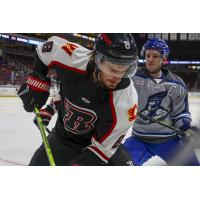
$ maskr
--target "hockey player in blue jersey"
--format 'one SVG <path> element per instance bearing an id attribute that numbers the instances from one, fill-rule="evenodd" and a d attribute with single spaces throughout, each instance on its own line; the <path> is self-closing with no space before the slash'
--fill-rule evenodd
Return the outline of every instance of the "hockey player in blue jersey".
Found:
<path id="1" fill-rule="evenodd" d="M 133 160 L 134 165 L 200 165 L 193 149 L 189 147 L 189 151 L 183 155 L 187 146 L 186 140 L 186 136 L 181 136 L 171 129 L 157 123 L 149 119 L 160 120 L 166 124 L 173 126 L 183 131 L 191 131 L 191 115 L 189 111 L 187 87 L 182 79 L 166 69 L 162 68 L 163 63 L 169 54 L 169 48 L 166 42 L 161 39 L 149 39 L 143 46 L 141 53 L 145 58 L 145 63 L 146 67 L 138 70 L 136 74 L 132 79 L 134 82 L 138 95 L 138 115 L 133 127 L 132 136 L 127 139 L 124 144 L 125 147 L 131 156 Z"/>

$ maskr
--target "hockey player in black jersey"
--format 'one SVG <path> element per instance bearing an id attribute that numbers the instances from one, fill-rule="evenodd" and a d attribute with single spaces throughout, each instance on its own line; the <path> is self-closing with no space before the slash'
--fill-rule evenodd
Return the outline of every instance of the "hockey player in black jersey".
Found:
<path id="1" fill-rule="evenodd" d="M 97 38 L 95 44 L 95 50 L 91 51 L 78 44 L 70 42 L 62 38 L 57 37 L 53 37 L 43 44 L 38 46 L 36 50 L 36 59 L 33 73 L 29 75 L 28 79 L 21 87 L 18 93 L 23 102 L 25 111 L 33 112 L 35 106 L 41 108 L 46 102 L 49 95 L 49 91 L 50 81 L 47 77 L 48 69 L 54 68 L 59 78 L 62 90 L 60 105 L 58 111 L 58 118 L 56 123 L 55 130 L 48 138 L 55 161 L 56 165 L 106 165 L 111 157 L 115 153 L 123 138 L 131 127 L 135 119 L 137 110 L 137 94 L 132 81 L 129 77 L 133 75 L 137 68 L 138 59 L 137 54 L 137 48 L 134 39 L 131 34 L 100 34 Z M 30 165 L 49 165 L 43 144 L 41 146 L 35 153 L 31 160 Z"/>

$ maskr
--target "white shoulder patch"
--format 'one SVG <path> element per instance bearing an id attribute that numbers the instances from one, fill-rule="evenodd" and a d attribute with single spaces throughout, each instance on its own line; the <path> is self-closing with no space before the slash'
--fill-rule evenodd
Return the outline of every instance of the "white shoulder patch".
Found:
<path id="1" fill-rule="evenodd" d="M 117 118 L 120 118 L 120 123 L 116 124 L 121 127 L 122 127 L 126 124 L 133 124 L 134 120 L 135 121 L 137 109 L 138 100 L 138 96 L 132 80 L 130 84 L 126 89 L 120 90 L 118 90 L 114 92 L 114 103 L 116 111 Z"/>
<path id="2" fill-rule="evenodd" d="M 47 42 L 45 42 L 38 46 L 36 50 L 38 55 L 40 59 L 45 65 L 49 66 L 53 64 L 55 64 L 69 67 L 74 68 L 81 70 L 85 70 L 88 63 L 92 55 L 92 51 L 87 49 L 80 45 L 76 43 L 69 42 L 68 40 L 56 36 L 52 36 Z"/>
<path id="3" fill-rule="evenodd" d="M 137 111 L 138 105 L 138 96 L 132 80 L 130 84 L 127 88 L 120 90 L 114 91 L 113 94 L 113 102 L 116 114 L 116 118 L 117 123 L 112 132 L 114 132 L 102 143 L 109 148 L 110 146 L 110 150 L 113 150 L 111 145 L 113 141 L 117 141 L 117 139 L 123 135 L 126 135 L 129 131 L 133 124 L 136 118 Z"/>

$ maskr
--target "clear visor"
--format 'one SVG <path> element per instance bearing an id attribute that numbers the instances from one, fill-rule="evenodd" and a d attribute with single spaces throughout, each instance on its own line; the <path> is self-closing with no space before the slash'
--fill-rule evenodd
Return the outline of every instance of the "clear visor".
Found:
<path id="1" fill-rule="evenodd" d="M 101 61 L 97 63 L 98 67 L 98 69 L 102 71 L 104 73 L 110 76 L 120 78 L 127 78 L 133 76 L 136 72 L 138 65 L 138 56 L 135 61 L 131 62 L 131 63 L 129 62 L 107 58 L 104 57 Z"/>

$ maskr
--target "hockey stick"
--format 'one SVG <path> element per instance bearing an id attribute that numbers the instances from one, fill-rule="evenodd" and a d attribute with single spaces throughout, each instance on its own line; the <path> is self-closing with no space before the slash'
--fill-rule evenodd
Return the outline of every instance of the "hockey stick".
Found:
<path id="1" fill-rule="evenodd" d="M 175 166 L 175 165 L 179 165 L 181 166 L 186 164 L 184 163 L 189 163 L 191 162 L 190 158 L 192 157 L 192 153 L 196 148 L 200 148 L 200 132 L 199 128 L 195 127 L 196 130 L 192 130 L 191 132 L 185 131 L 185 132 L 175 127 L 171 126 L 168 124 L 156 119 L 154 119 L 139 112 L 138 111 L 138 115 L 143 118 L 149 120 L 150 122 L 157 123 L 172 130 L 176 132 L 176 134 L 182 136 L 186 136 L 185 141 L 184 139 L 185 147 L 181 151 L 177 151 L 177 153 L 172 157 L 168 160 L 168 165 Z M 194 133 L 191 133 L 192 132 Z"/>
<path id="2" fill-rule="evenodd" d="M 177 135 L 184 136 L 192 137 L 196 139 L 198 139 L 193 142 L 198 148 L 200 148 L 200 129 L 197 127 L 193 126 L 191 130 L 191 132 L 187 131 L 183 131 L 175 127 L 171 126 L 170 125 L 159 120 L 154 119 L 139 112 L 138 113 L 139 116 L 148 120 L 154 123 L 157 123 L 161 125 L 170 129 L 171 130 L 175 131 Z"/>
<path id="3" fill-rule="evenodd" d="M 186 132 L 183 131 L 175 127 L 171 126 L 168 124 L 161 121 L 157 119 L 154 119 L 150 117 L 139 112 L 138 111 L 138 115 L 142 118 L 149 120 L 151 122 L 159 124 L 170 129 L 171 130 L 175 131 L 176 133 L 182 136 L 186 135 L 190 135 L 190 133 Z"/>
<path id="4" fill-rule="evenodd" d="M 39 110 L 36 106 L 34 109 L 35 111 L 37 122 L 39 127 L 43 142 L 45 149 L 50 165 L 51 166 L 55 166 L 55 162 L 50 148 L 49 143 L 47 139 L 43 123 L 42 122 L 41 116 L 40 115 Z"/>

